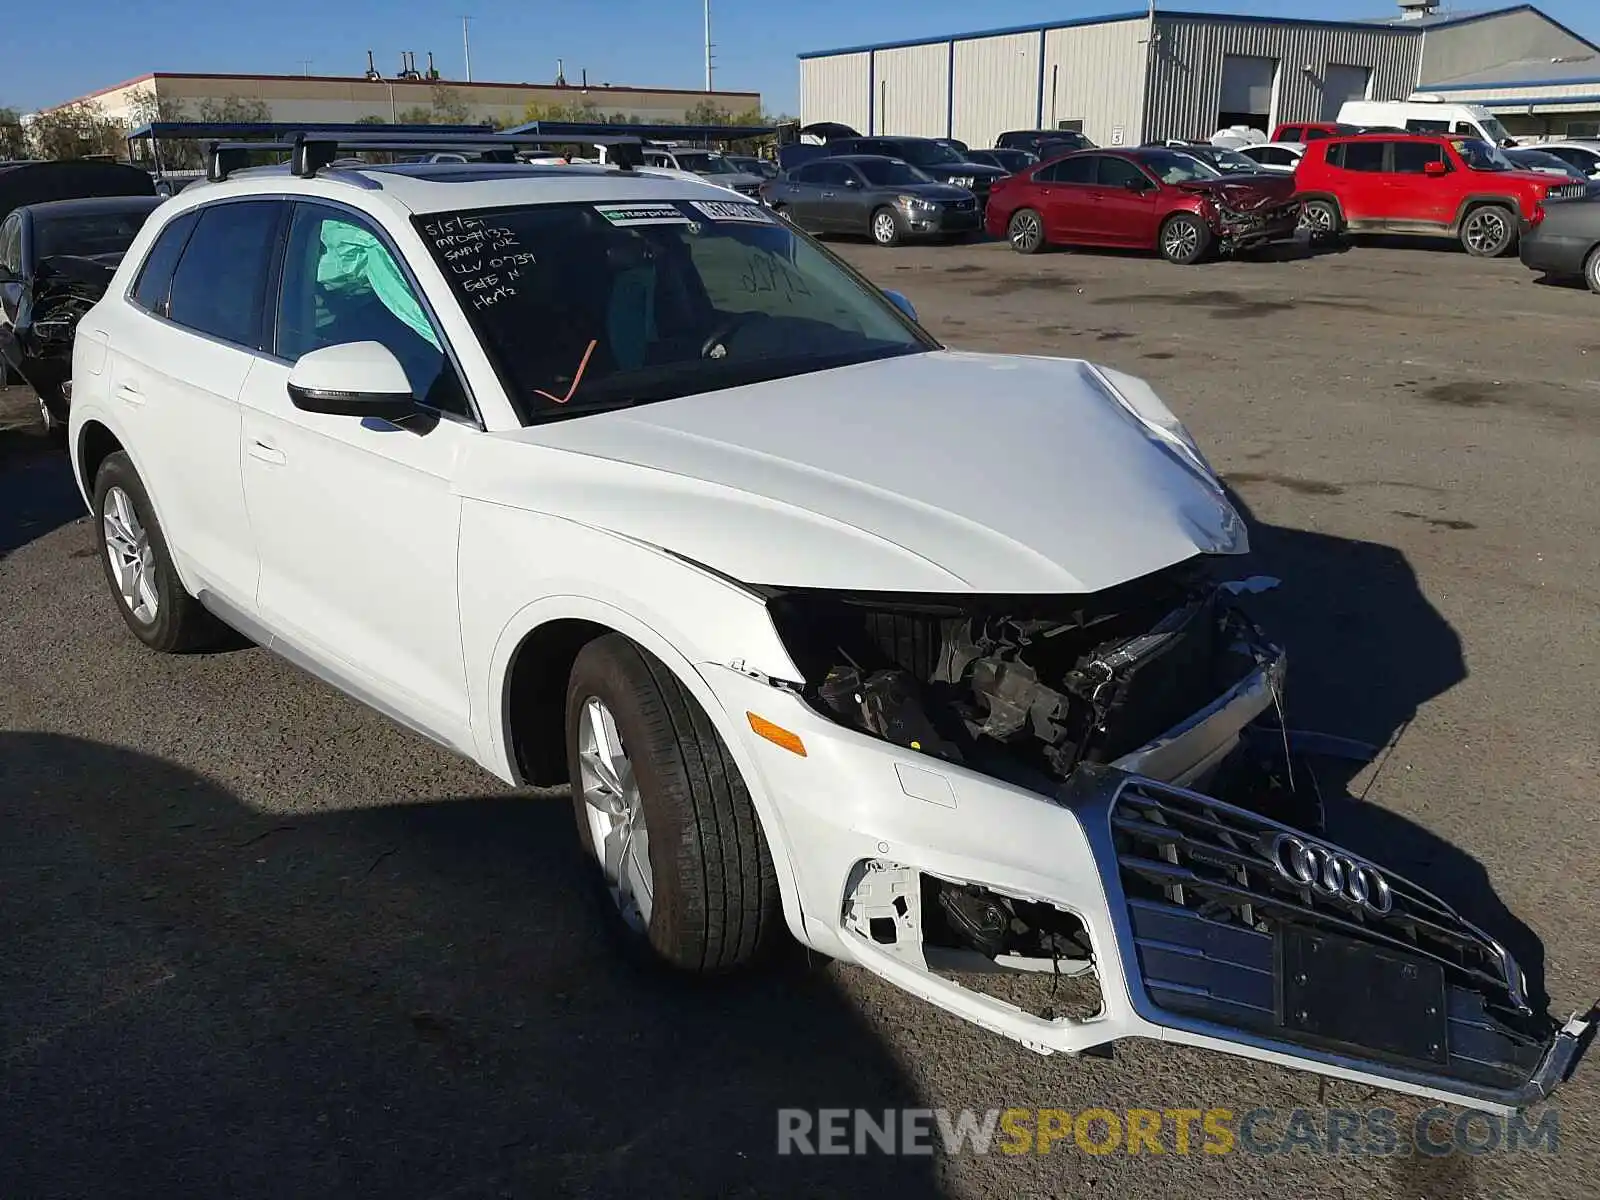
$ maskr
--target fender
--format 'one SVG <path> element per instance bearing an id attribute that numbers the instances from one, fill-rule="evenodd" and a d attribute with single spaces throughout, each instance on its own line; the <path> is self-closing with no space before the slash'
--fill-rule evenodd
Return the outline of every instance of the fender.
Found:
<path id="1" fill-rule="evenodd" d="M 1343 207 L 1338 197 L 1334 194 L 1322 191 L 1305 191 L 1295 193 L 1294 198 L 1303 204 L 1312 201 L 1322 201 L 1331 205 L 1341 226 L 1345 224 L 1346 219 Z"/>
<path id="2" fill-rule="evenodd" d="M 560 619 L 582 619 L 609 627 L 636 642 L 666 665 L 704 710 L 733 757 L 749 791 L 774 864 L 785 919 L 794 937 L 808 943 L 788 836 L 755 759 L 744 744 L 741 726 L 727 711 L 695 663 L 684 656 L 670 640 L 637 616 L 598 599 L 571 594 L 546 596 L 521 608 L 502 629 L 494 648 L 486 681 L 485 711 L 492 717 L 479 732 L 480 762 L 506 781 L 520 782 L 511 748 L 509 686 L 512 658 L 524 639 L 538 627 Z"/>
<path id="3" fill-rule="evenodd" d="M 1488 204 L 1511 209 L 1515 217 L 1520 221 L 1526 220 L 1520 196 L 1515 194 L 1495 193 L 1477 193 L 1469 195 L 1462 200 L 1449 227 L 1451 234 L 1458 234 L 1462 224 L 1469 212 L 1474 208 Z"/>

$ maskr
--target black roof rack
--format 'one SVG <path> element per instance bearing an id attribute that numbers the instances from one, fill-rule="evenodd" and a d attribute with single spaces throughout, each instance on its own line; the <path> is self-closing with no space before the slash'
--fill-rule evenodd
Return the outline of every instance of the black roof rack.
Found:
<path id="1" fill-rule="evenodd" d="M 519 134 L 463 130 L 459 127 L 432 127 L 420 132 L 364 125 L 359 133 L 328 134 L 318 130 L 298 130 L 290 136 L 269 141 L 211 141 L 206 144 L 207 179 L 216 182 L 224 180 L 233 172 L 249 166 L 252 155 L 267 152 L 288 153 L 291 174 L 308 178 L 337 160 L 341 153 L 384 152 L 473 151 L 484 162 L 515 162 L 517 150 L 578 143 L 608 147 L 608 161 L 627 171 L 643 164 L 642 141 L 636 136 L 596 135 L 591 136 Z"/>

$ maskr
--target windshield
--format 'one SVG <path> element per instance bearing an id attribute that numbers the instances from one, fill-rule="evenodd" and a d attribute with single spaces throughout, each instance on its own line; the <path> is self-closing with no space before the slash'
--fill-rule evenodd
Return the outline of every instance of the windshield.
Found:
<path id="1" fill-rule="evenodd" d="M 907 163 L 895 160 L 861 160 L 855 164 L 870 184 L 881 186 L 896 186 L 934 182 L 928 175 Z"/>
<path id="2" fill-rule="evenodd" d="M 1224 148 L 1216 148 L 1206 153 L 1206 157 L 1212 165 L 1224 172 L 1257 172 L 1260 168 L 1260 164 L 1248 156 L 1232 149 Z"/>
<path id="3" fill-rule="evenodd" d="M 754 203 L 730 200 L 538 205 L 419 216 L 414 219 L 524 421 L 528 424 L 659 401 L 938 348 L 889 302 L 823 250 Z"/>
<path id="4" fill-rule="evenodd" d="M 1501 150 L 1484 141 L 1473 139 L 1457 141 L 1457 149 L 1462 158 L 1471 169 L 1482 171 L 1501 171 L 1514 169 L 1514 166 Z"/>
<path id="5" fill-rule="evenodd" d="M 58 255 L 73 255 L 88 256 L 126 252 L 152 210 L 144 209 L 139 211 L 98 213 L 38 219 L 35 225 L 35 259 L 41 259 Z"/>
<path id="6" fill-rule="evenodd" d="M 902 157 L 918 166 L 959 163 L 965 161 L 959 153 L 947 146 L 936 142 L 911 141 L 895 144 L 902 152 Z"/>
<path id="7" fill-rule="evenodd" d="M 1545 152 L 1532 150 L 1508 151 L 1507 156 L 1518 168 L 1530 170 L 1534 169 L 1565 174 L 1582 174 L 1567 163 L 1553 155 Z"/>
<path id="8" fill-rule="evenodd" d="M 1477 118 L 1477 123 L 1484 133 L 1496 143 L 1502 143 L 1511 140 L 1511 136 L 1502 123 L 1492 116 L 1485 116 Z"/>
<path id="9" fill-rule="evenodd" d="M 681 169 L 700 174 L 728 174 L 739 173 L 737 168 L 720 155 L 715 155 L 704 151 L 692 152 L 678 151 L 674 153 Z"/>
<path id="10" fill-rule="evenodd" d="M 1169 151 L 1144 151 L 1139 156 L 1140 161 L 1167 184 L 1214 180 L 1222 177 L 1221 173 L 1202 161 L 1188 154 Z"/>

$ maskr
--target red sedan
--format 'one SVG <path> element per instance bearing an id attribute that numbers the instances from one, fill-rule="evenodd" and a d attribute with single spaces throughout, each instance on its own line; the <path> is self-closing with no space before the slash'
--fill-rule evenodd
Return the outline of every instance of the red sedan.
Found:
<path id="1" fill-rule="evenodd" d="M 985 223 L 991 236 L 1006 237 L 1017 252 L 1032 254 L 1050 245 L 1102 246 L 1157 250 L 1169 261 L 1187 266 L 1215 252 L 1229 253 L 1245 247 L 1295 237 L 1301 211 L 1292 175 L 1268 173 L 1226 176 L 1179 150 L 1157 147 L 1122 150 L 1098 150 L 1073 153 L 998 182 L 990 194 Z"/>

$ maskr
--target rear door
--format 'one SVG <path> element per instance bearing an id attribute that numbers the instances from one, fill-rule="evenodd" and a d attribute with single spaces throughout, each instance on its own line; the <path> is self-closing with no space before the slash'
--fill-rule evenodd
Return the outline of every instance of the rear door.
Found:
<path id="1" fill-rule="evenodd" d="M 1077 154 L 1049 163 L 1034 173 L 1036 205 L 1040 212 L 1047 240 L 1065 243 L 1080 243 L 1092 237 L 1090 231 L 1093 225 L 1089 210 L 1092 203 L 1088 195 L 1096 186 L 1096 155 Z"/>
<path id="2" fill-rule="evenodd" d="M 823 195 L 829 227 L 843 232 L 861 232 L 869 229 L 873 204 L 867 180 L 856 166 L 845 162 L 831 164 L 835 174 L 824 189 Z"/>
<path id="3" fill-rule="evenodd" d="M 13 328 L 20 308 L 24 285 L 23 281 L 21 212 L 13 212 L 0 221 L 0 368 L 9 362 L 14 366 L 20 358 L 20 352 L 13 345 Z M 3 382 L 4 370 L 0 369 L 0 382 Z"/>
<path id="4" fill-rule="evenodd" d="M 784 180 L 772 186 L 776 202 L 785 206 L 790 220 L 804 229 L 815 230 L 823 179 L 830 164 L 823 161 L 816 161 L 791 169 Z"/>
<path id="5" fill-rule="evenodd" d="M 1390 182 L 1385 171 L 1387 142 L 1374 139 L 1339 143 L 1329 148 L 1327 156 L 1333 189 L 1340 203 L 1346 221 L 1354 225 L 1380 226 L 1393 206 L 1393 198 L 1387 190 Z"/>
<path id="6" fill-rule="evenodd" d="M 180 215 L 163 228 L 144 263 L 128 303 L 116 306 L 109 322 L 109 399 L 159 514 L 186 586 L 203 600 L 213 593 L 247 614 L 253 607 L 259 568 L 246 512 L 240 471 L 241 389 L 268 345 L 269 281 L 288 204 L 276 199 L 224 200 Z"/>

